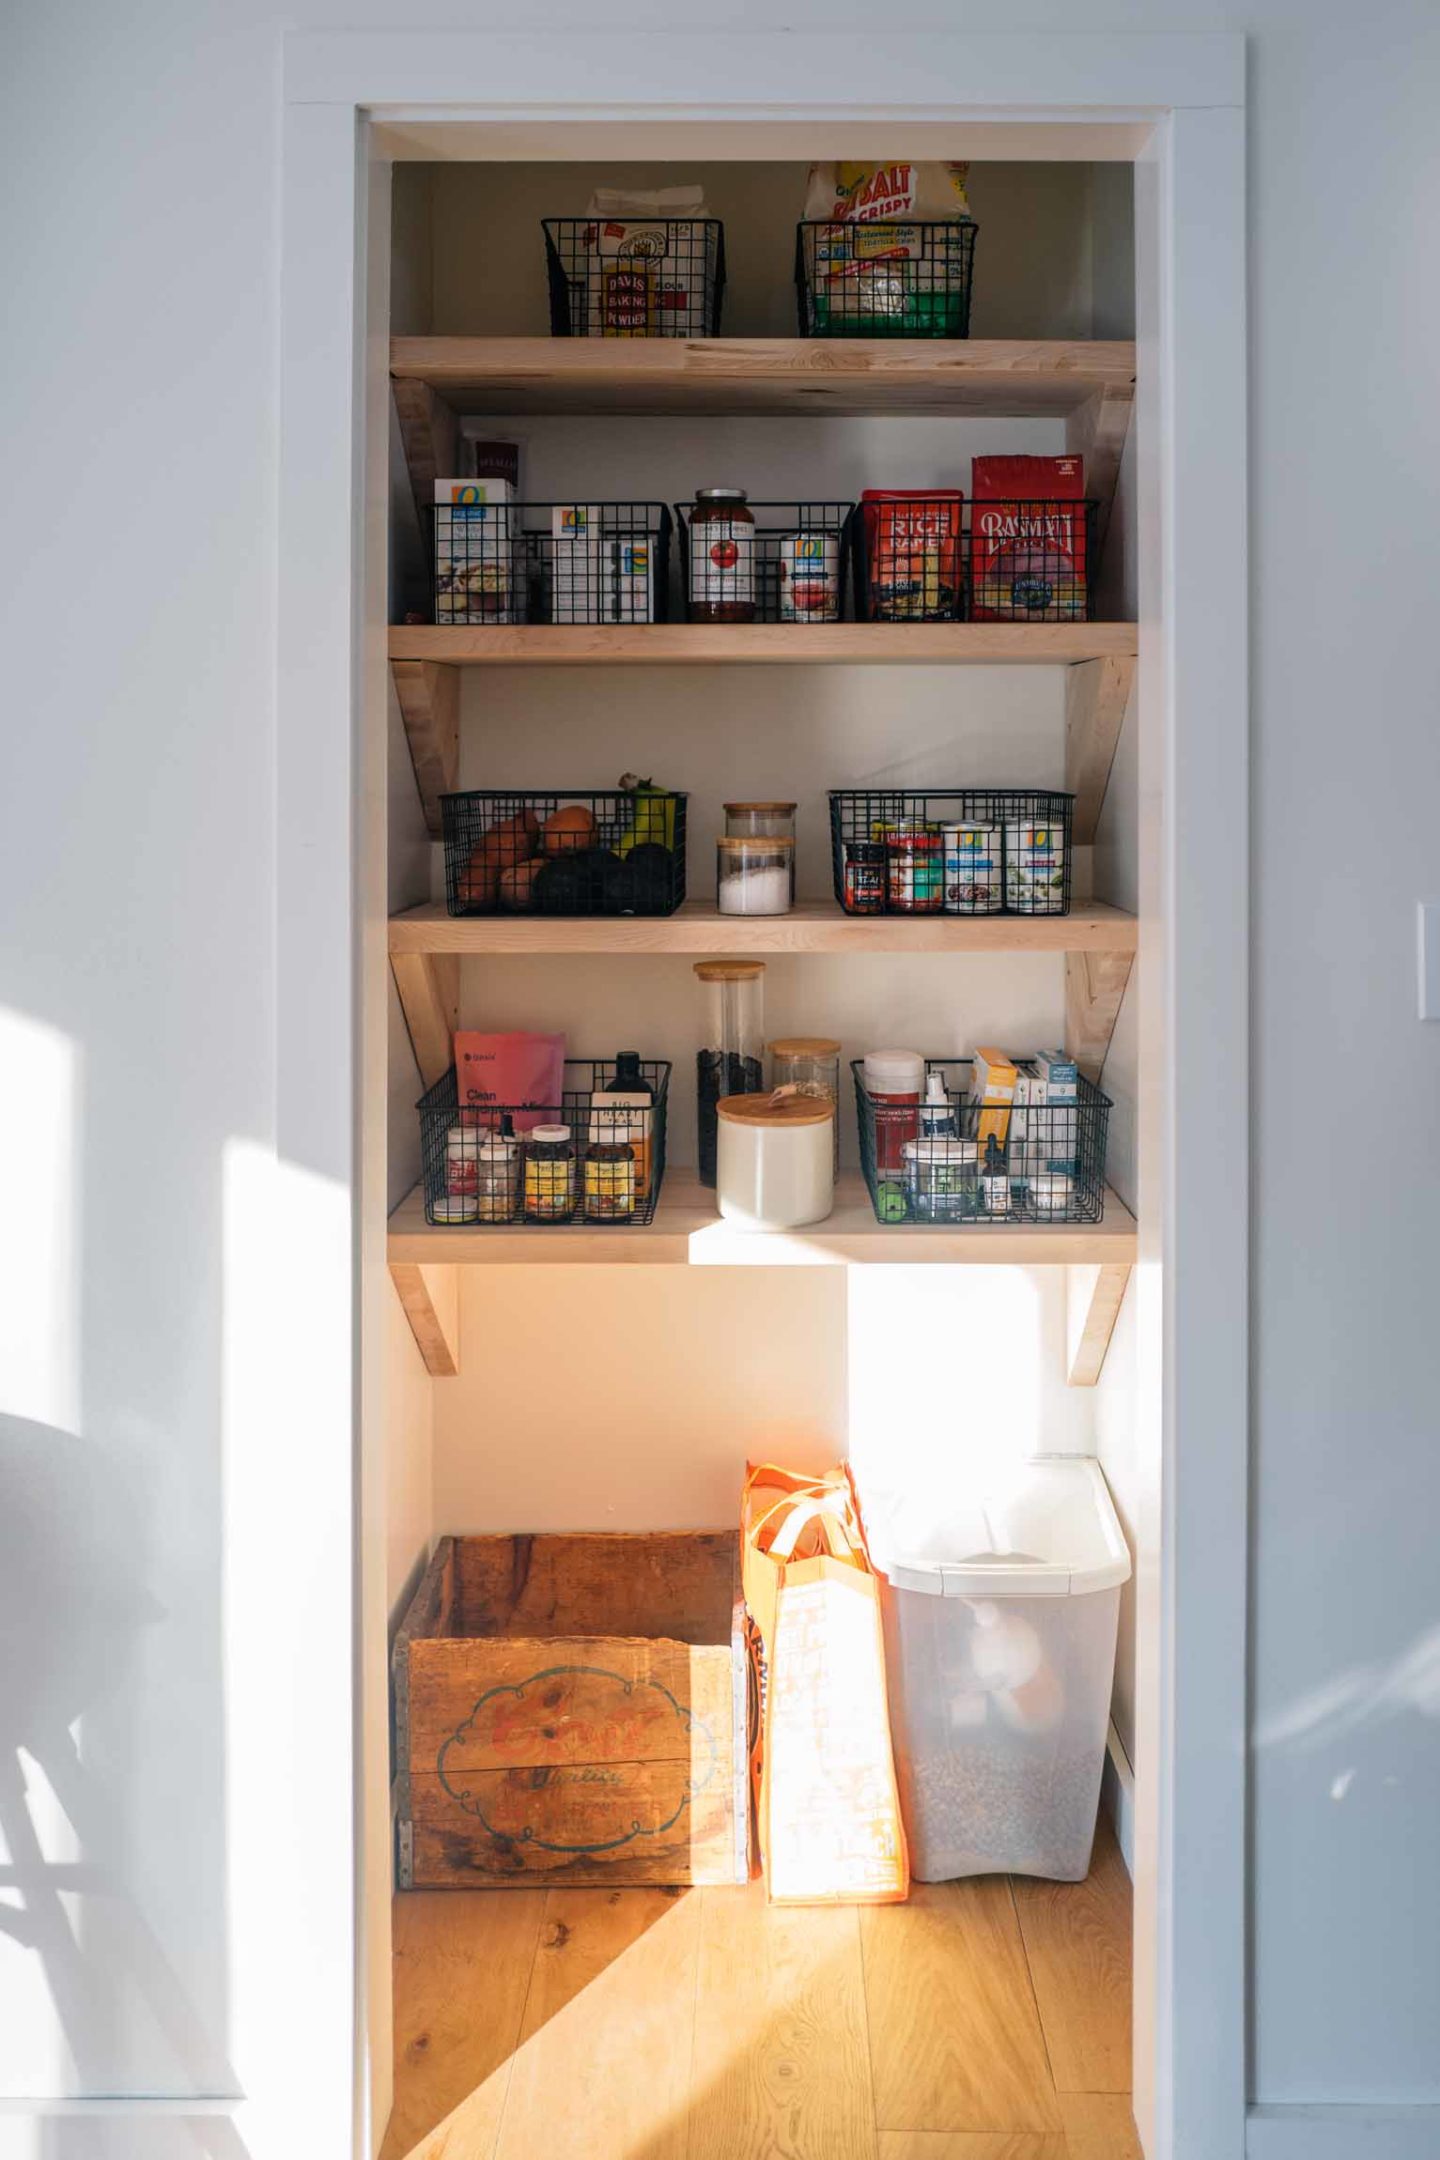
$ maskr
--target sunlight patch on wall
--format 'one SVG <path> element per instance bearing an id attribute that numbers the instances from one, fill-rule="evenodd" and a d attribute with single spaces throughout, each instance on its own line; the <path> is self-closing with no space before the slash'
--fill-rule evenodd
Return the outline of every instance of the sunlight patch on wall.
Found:
<path id="1" fill-rule="evenodd" d="M 76 1044 L 60 1031 L 16 1012 L 0 1008 L 0 1074 L 6 1115 L 0 1119 L 0 1191 L 12 1232 L 0 1257 L 0 1411 L 72 1432 L 78 1425 L 80 1391 L 78 1366 L 79 1300 L 76 1205 L 78 1182 L 78 1064 Z"/>

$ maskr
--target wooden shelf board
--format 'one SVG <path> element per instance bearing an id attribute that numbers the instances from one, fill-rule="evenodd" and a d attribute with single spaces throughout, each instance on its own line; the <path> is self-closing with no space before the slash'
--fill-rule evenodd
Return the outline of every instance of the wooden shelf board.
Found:
<path id="1" fill-rule="evenodd" d="M 388 1245 L 390 1263 L 474 1265 L 541 1264 L 783 1266 L 890 1263 L 1078 1265 L 1125 1266 L 1136 1258 L 1136 1223 L 1119 1198 L 1107 1190 L 1104 1220 L 1096 1225 L 991 1225 L 950 1229 L 887 1228 L 877 1223 L 863 1182 L 856 1172 L 840 1176 L 835 1211 L 824 1222 L 788 1233 L 742 1231 L 718 1218 L 713 1194 L 700 1186 L 695 1173 L 678 1169 L 667 1173 L 653 1224 L 632 1229 L 592 1226 L 483 1229 L 428 1226 L 417 1186 L 390 1218 Z"/>
<path id="2" fill-rule="evenodd" d="M 713 902 L 690 901 L 671 917 L 610 917 L 576 918 L 521 915 L 452 918 L 438 903 L 415 907 L 389 920 L 391 954 L 509 955 L 602 954 L 688 955 L 839 952 L 858 953 L 1134 953 L 1139 936 L 1136 918 L 1102 902 L 1086 902 L 1064 917 L 846 916 L 831 902 L 805 902 L 778 918 L 721 916 Z"/>
<path id="3" fill-rule="evenodd" d="M 399 381 L 424 384 L 459 411 L 505 413 L 634 413 L 870 415 L 892 413 L 1002 416 L 1069 416 L 1099 395 L 1129 404 L 1133 395 L 1136 350 L 1132 341 L 641 339 L 412 337 L 392 339 L 391 375 Z"/>
<path id="4" fill-rule="evenodd" d="M 1128 623 L 857 623 L 725 625 L 664 623 L 625 625 L 395 625 L 388 631 L 391 662 L 426 661 L 456 666 L 774 664 L 1070 665 L 1098 659 L 1134 657 L 1138 650 L 1138 626 Z"/>

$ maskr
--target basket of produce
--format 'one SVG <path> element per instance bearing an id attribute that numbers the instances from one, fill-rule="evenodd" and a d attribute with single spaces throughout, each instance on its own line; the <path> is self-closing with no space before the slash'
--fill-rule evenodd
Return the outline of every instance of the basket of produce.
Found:
<path id="1" fill-rule="evenodd" d="M 456 916 L 526 913 L 573 916 L 673 914 L 685 898 L 685 827 L 687 796 L 626 774 L 617 789 L 605 791 L 468 791 L 441 796 L 448 910 Z"/>

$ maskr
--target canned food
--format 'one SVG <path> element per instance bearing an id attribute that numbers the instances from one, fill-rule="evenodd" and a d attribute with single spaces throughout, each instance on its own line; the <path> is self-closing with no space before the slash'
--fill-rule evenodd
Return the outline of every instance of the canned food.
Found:
<path id="1" fill-rule="evenodd" d="M 944 911 L 968 915 L 986 914 L 1003 910 L 1001 828 L 980 823 L 964 823 L 942 829 Z"/>
<path id="2" fill-rule="evenodd" d="M 1005 829 L 1005 903 L 1012 912 L 1036 915 L 1065 913 L 1067 872 L 1065 827 L 1060 823 L 1021 820 L 1007 822 Z"/>
<path id="3" fill-rule="evenodd" d="M 781 536 L 777 548 L 779 613 L 781 620 L 839 620 L 840 607 L 840 554 L 838 533 L 832 530 L 805 530 Z"/>
<path id="4" fill-rule="evenodd" d="M 893 842 L 888 851 L 887 889 L 890 908 L 902 912 L 940 912 L 943 899 L 943 861 L 939 835 L 925 834 Z"/>

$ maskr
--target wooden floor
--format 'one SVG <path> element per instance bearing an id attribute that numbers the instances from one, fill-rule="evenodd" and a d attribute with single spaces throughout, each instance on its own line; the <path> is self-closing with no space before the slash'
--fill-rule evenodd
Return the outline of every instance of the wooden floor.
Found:
<path id="1" fill-rule="evenodd" d="M 395 1906 L 396 2100 L 381 2160 L 1082 2160 L 1140 2160 L 1130 2115 L 1130 1884 L 1103 1818 L 1089 1881 L 1073 1887 L 1000 1877 L 914 1889 L 906 1906 L 790 1910 L 767 1907 L 762 1887 L 684 1892 L 601 1890 L 406 1893 Z"/>

